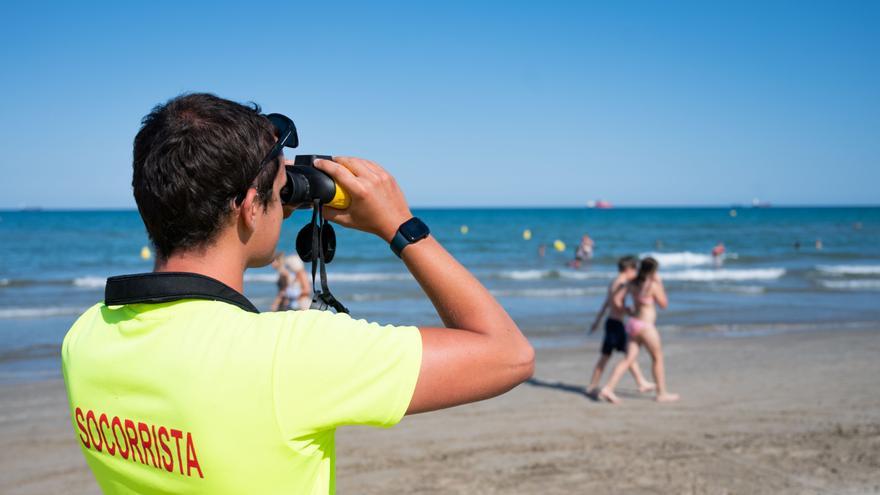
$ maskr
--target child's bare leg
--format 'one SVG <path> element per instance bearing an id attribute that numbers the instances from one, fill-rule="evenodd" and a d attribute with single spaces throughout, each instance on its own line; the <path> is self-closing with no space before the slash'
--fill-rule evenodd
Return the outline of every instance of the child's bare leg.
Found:
<path id="1" fill-rule="evenodd" d="M 607 363 L 611 356 L 610 354 L 600 354 L 600 357 L 596 364 L 593 372 L 591 381 L 587 389 L 588 394 L 595 392 L 598 388 L 600 384 L 601 376 Z"/>
<path id="2" fill-rule="evenodd" d="M 607 383 L 599 392 L 599 397 L 615 404 L 619 403 L 620 399 L 614 394 L 614 390 L 620 380 L 637 357 L 638 353 L 638 344 L 630 340 L 627 345 L 627 352 L 625 358 L 616 365 Z"/>
<path id="3" fill-rule="evenodd" d="M 671 393 L 667 390 L 665 379 L 665 365 L 659 333 L 653 328 L 646 328 L 640 335 L 645 346 L 651 355 L 653 360 L 653 372 L 657 387 L 657 393 L 656 400 L 659 402 L 671 402 L 679 399 L 679 395 Z"/>
<path id="4" fill-rule="evenodd" d="M 654 383 L 647 381 L 642 372 L 639 365 L 638 360 L 634 360 L 632 364 L 630 365 L 629 370 L 633 376 L 637 384 L 639 392 L 644 393 L 653 391 L 656 389 L 656 385 Z"/>

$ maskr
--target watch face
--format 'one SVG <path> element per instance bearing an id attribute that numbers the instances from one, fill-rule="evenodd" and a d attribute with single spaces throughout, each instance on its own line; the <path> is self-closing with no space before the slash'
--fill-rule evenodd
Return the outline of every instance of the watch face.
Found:
<path id="1" fill-rule="evenodd" d="M 419 219 L 415 217 L 400 226 L 399 231 L 409 242 L 413 242 L 425 238 L 430 232 L 426 224 Z"/>

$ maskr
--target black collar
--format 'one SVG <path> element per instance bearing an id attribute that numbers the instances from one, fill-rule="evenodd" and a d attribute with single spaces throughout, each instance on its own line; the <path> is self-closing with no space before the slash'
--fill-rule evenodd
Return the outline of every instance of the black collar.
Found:
<path id="1" fill-rule="evenodd" d="M 256 307 L 240 293 L 219 281 L 200 274 L 185 272 L 160 272 L 117 276 L 108 278 L 105 288 L 105 305 L 111 306 L 140 303 L 159 303 L 187 299 L 202 299 L 226 302 L 249 312 L 259 313 Z"/>

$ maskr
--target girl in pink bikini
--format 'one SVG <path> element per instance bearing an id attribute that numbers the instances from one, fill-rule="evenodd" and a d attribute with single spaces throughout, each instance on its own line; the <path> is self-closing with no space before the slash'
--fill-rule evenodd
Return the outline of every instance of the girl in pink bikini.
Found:
<path id="1" fill-rule="evenodd" d="M 666 387 L 664 363 L 660 337 L 655 325 L 657 314 L 656 306 L 665 309 L 668 305 L 667 295 L 661 279 L 657 271 L 659 264 L 654 258 L 648 257 L 641 261 L 636 278 L 629 284 L 628 293 L 634 303 L 634 308 L 625 326 L 628 337 L 626 358 L 616 365 L 609 380 L 599 393 L 599 397 L 615 404 L 621 400 L 614 394 L 614 390 L 622 376 L 637 357 L 640 346 L 644 346 L 653 357 L 653 373 L 657 388 L 656 401 L 661 402 L 671 402 L 679 399 L 679 395 L 668 392 Z"/>

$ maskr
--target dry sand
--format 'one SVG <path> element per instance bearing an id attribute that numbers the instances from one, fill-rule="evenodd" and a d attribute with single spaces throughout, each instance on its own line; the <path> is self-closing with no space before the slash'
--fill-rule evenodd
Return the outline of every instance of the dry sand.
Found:
<path id="1" fill-rule="evenodd" d="M 500 398 L 451 410 L 410 417 L 391 430 L 350 427 L 338 431 L 338 492 L 342 494 L 369 493 L 746 493 L 880 493 L 880 331 L 832 331 L 734 339 L 677 339 L 667 344 L 670 389 L 683 395 L 681 403 L 660 405 L 634 392 L 631 378 L 623 378 L 621 394 L 626 400 L 620 407 L 594 402 L 580 394 L 596 357 L 596 343 L 577 349 L 539 351 L 535 379 Z M 56 381 L 0 386 L 0 494 L 98 493 L 79 451 L 68 418 L 62 382 Z M 647 372 L 647 358 L 641 360 Z"/>

